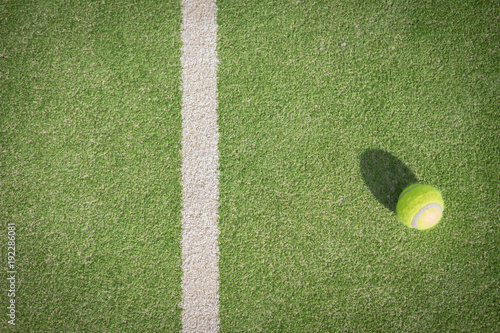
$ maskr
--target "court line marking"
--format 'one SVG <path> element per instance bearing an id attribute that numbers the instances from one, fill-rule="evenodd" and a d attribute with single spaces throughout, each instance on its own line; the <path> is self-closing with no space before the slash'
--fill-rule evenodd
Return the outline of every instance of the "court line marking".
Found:
<path id="1" fill-rule="evenodd" d="M 183 332 L 219 332 L 219 268 L 218 264 L 219 256 L 218 237 L 220 232 L 218 228 L 218 199 L 219 195 L 218 184 L 218 151 L 217 100 L 217 64 L 216 43 L 217 39 L 216 6 L 215 0 L 182 0 L 182 25 L 181 29 L 182 51 L 181 61 L 182 69 L 182 182 L 183 189 L 182 234 L 182 268 L 183 272 L 182 283 L 182 318 Z"/>

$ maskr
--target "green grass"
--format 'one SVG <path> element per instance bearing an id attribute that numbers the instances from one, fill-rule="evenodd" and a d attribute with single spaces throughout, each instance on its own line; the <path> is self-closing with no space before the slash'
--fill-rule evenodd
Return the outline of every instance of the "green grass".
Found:
<path id="1" fill-rule="evenodd" d="M 181 223 L 180 152 L 181 125 L 180 108 L 180 33 L 181 13 L 178 1 L 146 1 L 76 2 L 42 1 L 14 2 L 0 4 L 0 42 L 1 131 L 2 194 L 1 213 L 2 225 L 15 221 L 17 228 L 17 328 L 19 332 L 72 332 L 179 331 L 181 326 L 179 303 L 181 299 L 180 236 Z M 2 272 L 6 269 L 6 232 L 1 232 L 2 254 Z M 1 278 L 2 308 L 6 307 L 7 279 Z M 3 310 L 0 331 L 6 331 L 9 326 Z"/>
<path id="2" fill-rule="evenodd" d="M 498 257 L 495 252 L 495 230 L 498 226 L 498 90 L 498 6 L 490 2 L 456 2 L 262 1 L 245 2 L 219 0 L 218 5 L 219 40 L 218 44 L 221 177 L 221 332 L 394 332 L 493 331 L 498 324 Z M 404 180 L 414 178 L 442 189 L 447 207 L 442 223 L 429 232 L 416 232 L 401 225 L 391 208 Z M 407 175 L 383 172 L 399 165 L 410 171 Z M 362 170 L 375 172 L 363 176 Z"/>
<path id="3" fill-rule="evenodd" d="M 500 208 L 498 141 L 499 6 L 495 1 L 240 1 L 218 0 L 220 199 L 220 332 L 494 332 L 500 323 L 498 235 Z M 181 328 L 181 93 L 181 10 L 180 1 L 51 1 L 5 1 L 0 3 L 0 213 L 1 308 L 0 331 L 37 332 L 178 332 Z M 415 181 L 432 184 L 442 191 L 446 207 L 441 224 L 423 233 L 407 228 L 398 221 L 393 208 L 404 184 Z M 8 326 L 6 315 L 7 222 L 17 223 L 17 327 Z"/>

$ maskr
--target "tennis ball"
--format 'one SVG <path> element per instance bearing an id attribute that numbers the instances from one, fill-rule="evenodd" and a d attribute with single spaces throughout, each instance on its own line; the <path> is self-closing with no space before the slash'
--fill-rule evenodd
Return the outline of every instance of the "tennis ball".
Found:
<path id="1" fill-rule="evenodd" d="M 402 192 L 400 196 L 396 207 L 396 211 L 401 221 L 409 227 L 421 230 L 428 229 L 436 225 L 441 219 L 444 208 L 444 203 L 440 192 L 432 186 L 415 183 L 405 188 Z"/>

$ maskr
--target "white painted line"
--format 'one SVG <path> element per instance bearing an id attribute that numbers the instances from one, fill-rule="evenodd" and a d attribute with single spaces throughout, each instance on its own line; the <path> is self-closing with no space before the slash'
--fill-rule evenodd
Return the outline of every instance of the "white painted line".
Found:
<path id="1" fill-rule="evenodd" d="M 217 71 L 216 43 L 217 39 L 216 8 L 215 0 L 182 0 L 182 13 L 183 17 L 181 37 L 183 43 L 181 60 L 183 88 L 182 107 L 182 175 L 183 197 L 182 226 L 182 267 L 183 271 L 182 284 L 183 295 L 182 300 L 182 318 L 183 332 L 218 332 L 219 326 L 219 273 L 218 262 L 219 256 L 218 239 L 219 233 L 218 224 L 218 154 L 217 95 L 216 75 Z"/>

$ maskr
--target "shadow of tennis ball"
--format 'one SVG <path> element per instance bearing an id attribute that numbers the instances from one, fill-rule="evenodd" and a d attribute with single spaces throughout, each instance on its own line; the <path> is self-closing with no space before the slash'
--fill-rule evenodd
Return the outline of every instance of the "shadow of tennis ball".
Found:
<path id="1" fill-rule="evenodd" d="M 360 160 L 360 167 L 362 176 L 366 184 L 376 199 L 389 209 L 395 212 L 398 199 L 403 189 L 410 184 L 418 181 L 412 171 L 401 161 L 397 158 L 389 153 L 379 149 L 369 149 L 362 154 Z"/>

